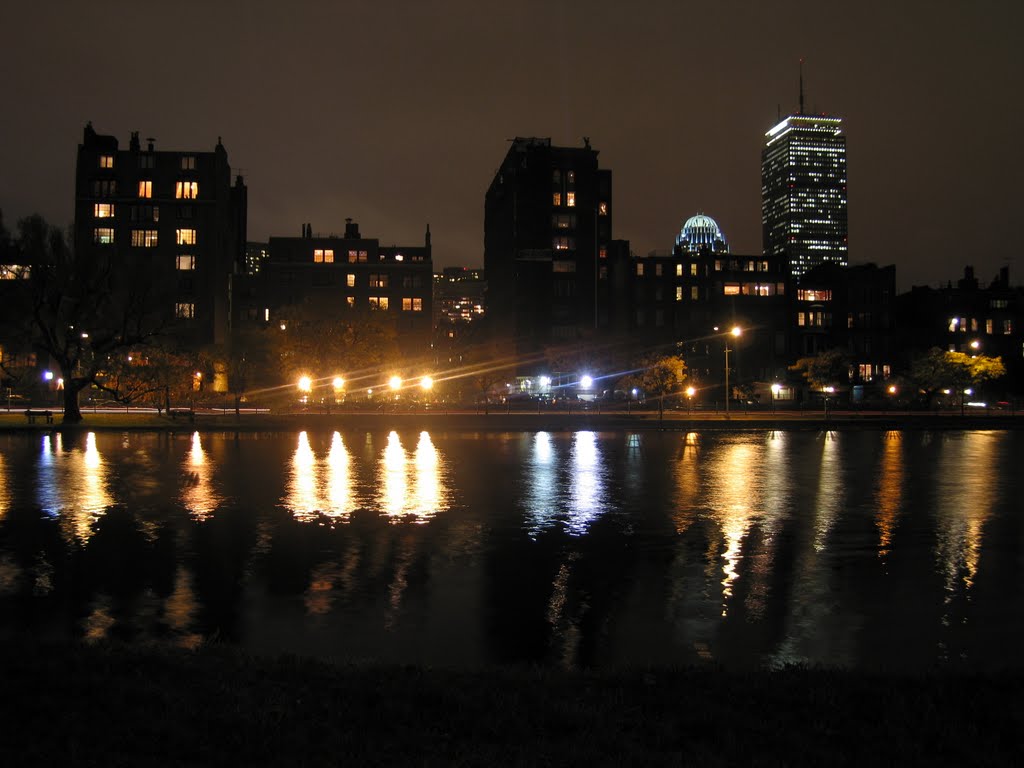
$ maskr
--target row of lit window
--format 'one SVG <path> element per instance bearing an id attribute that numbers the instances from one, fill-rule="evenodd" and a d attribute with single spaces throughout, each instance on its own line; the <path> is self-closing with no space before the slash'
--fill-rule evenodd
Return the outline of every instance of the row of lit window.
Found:
<path id="1" fill-rule="evenodd" d="M 334 249 L 313 249 L 313 263 L 335 263 L 335 253 Z M 364 250 L 348 250 L 347 255 L 347 263 L 364 263 L 368 262 L 368 251 Z M 393 258 L 397 262 L 403 262 L 406 257 L 402 254 L 395 254 Z M 411 261 L 421 261 L 422 257 L 413 256 Z M 378 254 L 381 261 L 385 260 L 385 254 Z"/>
<path id="2" fill-rule="evenodd" d="M 832 317 L 831 313 L 817 311 L 801 312 L 797 312 L 797 325 L 802 327 L 806 326 L 815 327 L 831 327 L 832 323 Z"/>
<path id="3" fill-rule="evenodd" d="M 196 199 L 198 196 L 198 183 L 194 181 L 177 181 L 175 184 L 175 199 Z M 138 197 L 144 199 L 152 198 L 153 194 L 153 182 L 150 180 L 140 180 L 138 183 Z"/>
<path id="4" fill-rule="evenodd" d="M 948 331 L 952 333 L 959 332 L 967 333 L 969 327 L 971 332 L 978 332 L 979 328 L 979 323 L 977 318 L 971 318 L 969 324 L 967 318 L 961 317 L 954 317 L 950 319 L 948 326 Z M 1000 329 L 1002 334 L 1009 335 L 1013 333 L 1013 323 L 1012 319 L 1006 318 L 1000 321 Z M 996 324 L 993 319 L 989 318 L 985 320 L 985 333 L 990 335 L 996 333 Z"/>
<path id="5" fill-rule="evenodd" d="M 180 169 L 184 171 L 194 171 L 196 168 L 196 156 L 186 155 L 179 158 Z M 155 166 L 155 159 L 154 155 L 149 154 L 139 155 L 139 162 L 138 167 L 142 169 L 153 169 Z M 113 155 L 100 155 L 98 162 L 100 169 L 113 169 L 115 159 Z"/>
<path id="6" fill-rule="evenodd" d="M 131 243 L 133 247 L 156 247 L 158 243 L 158 230 L 150 229 L 137 229 L 131 231 Z M 113 244 L 115 237 L 115 229 L 107 227 L 98 227 L 93 229 L 93 243 L 98 244 Z M 197 231 L 193 229 L 175 229 L 176 245 L 197 245 Z"/>

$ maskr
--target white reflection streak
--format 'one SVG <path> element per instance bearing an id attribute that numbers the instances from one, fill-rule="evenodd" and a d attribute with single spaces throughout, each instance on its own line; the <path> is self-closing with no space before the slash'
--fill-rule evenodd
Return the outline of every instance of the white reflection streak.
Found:
<path id="1" fill-rule="evenodd" d="M 406 458 L 397 432 L 392 431 L 389 435 L 382 462 L 383 479 L 382 498 L 382 505 L 386 514 L 391 517 L 401 516 L 405 510 L 407 485 L 406 476 Z"/>
<path id="2" fill-rule="evenodd" d="M 573 535 L 580 535 L 586 532 L 589 525 L 599 514 L 604 494 L 600 476 L 599 455 L 596 436 L 592 431 L 576 432 L 574 439 L 572 455 L 573 462 L 571 482 L 570 507 L 568 511 L 568 532 Z"/>
<path id="3" fill-rule="evenodd" d="M 529 467 L 529 494 L 526 515 L 529 521 L 528 530 L 530 536 L 536 536 L 540 530 L 551 525 L 554 520 L 556 512 L 552 499 L 555 487 L 554 466 L 554 454 L 550 434 L 546 432 L 539 432 L 534 435 L 532 455 Z"/>
<path id="4" fill-rule="evenodd" d="M 49 435 L 44 438 L 38 464 L 38 484 L 37 495 L 42 509 L 50 515 L 61 516 L 70 524 L 73 534 L 85 542 L 92 534 L 91 523 L 113 503 L 106 488 L 108 469 L 98 450 L 95 433 L 89 432 L 86 437 L 84 450 L 73 449 L 65 454 L 59 434 L 55 439 L 56 448 L 52 450 Z"/>
<path id="5" fill-rule="evenodd" d="M 185 478 L 185 484 L 181 493 L 181 499 L 184 506 L 196 518 L 201 520 L 207 518 L 217 507 L 219 500 L 212 488 L 211 470 L 207 462 L 206 454 L 202 446 L 200 434 L 197 430 L 191 437 L 191 447 L 186 459 L 183 473 Z"/>
<path id="6" fill-rule="evenodd" d="M 428 432 L 423 431 L 420 435 L 415 454 L 416 479 L 415 484 L 415 495 L 417 506 L 414 512 L 420 519 L 425 519 L 434 515 L 438 509 L 441 495 L 440 470 L 438 453 L 430 438 Z"/>
<path id="7" fill-rule="evenodd" d="M 327 459 L 328 469 L 327 494 L 329 501 L 329 513 L 333 516 L 347 516 L 351 510 L 351 500 L 349 471 L 350 457 L 340 434 L 336 430 L 332 437 L 332 443 Z"/>

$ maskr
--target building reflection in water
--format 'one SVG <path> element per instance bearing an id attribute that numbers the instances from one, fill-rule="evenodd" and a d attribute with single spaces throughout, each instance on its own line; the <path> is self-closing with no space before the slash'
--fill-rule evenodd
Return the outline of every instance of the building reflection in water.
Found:
<path id="1" fill-rule="evenodd" d="M 36 492 L 40 509 L 53 516 L 60 516 L 66 535 L 85 541 L 92 536 L 92 525 L 113 502 L 108 489 L 108 468 L 98 450 L 95 433 L 88 432 L 83 446 L 65 450 L 62 433 L 43 435 L 42 448 L 38 459 Z"/>
<path id="2" fill-rule="evenodd" d="M 180 497 L 183 505 L 197 520 L 203 520 L 212 515 L 222 501 L 213 486 L 213 478 L 214 470 L 202 445 L 200 433 L 197 431 L 192 434 L 190 449 L 184 460 L 182 469 L 183 483 Z"/>
<path id="3" fill-rule="evenodd" d="M 943 441 L 936 474 L 939 481 L 936 496 L 937 536 L 936 555 L 944 570 L 946 601 L 950 600 L 960 587 L 970 590 L 977 574 L 984 527 L 992 511 L 999 479 L 995 474 L 996 460 L 1004 433 L 992 432 L 965 432 L 959 439 L 949 438 Z"/>

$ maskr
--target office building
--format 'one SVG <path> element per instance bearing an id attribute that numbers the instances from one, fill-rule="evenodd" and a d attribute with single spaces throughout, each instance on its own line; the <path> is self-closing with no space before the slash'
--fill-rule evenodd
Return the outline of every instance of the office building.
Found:
<path id="1" fill-rule="evenodd" d="M 840 118 L 825 115 L 811 116 L 803 113 L 801 95 L 801 108 L 798 114 L 787 117 L 767 132 L 762 157 L 762 204 L 763 252 L 767 257 L 785 257 L 791 275 L 798 279 L 809 270 L 821 264 L 848 265 L 846 142 Z"/>

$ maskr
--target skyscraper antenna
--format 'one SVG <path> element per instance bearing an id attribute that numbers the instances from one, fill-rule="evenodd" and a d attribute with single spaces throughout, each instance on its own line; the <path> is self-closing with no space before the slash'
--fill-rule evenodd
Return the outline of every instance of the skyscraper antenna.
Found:
<path id="1" fill-rule="evenodd" d="M 798 115 L 804 115 L 804 96 L 803 73 L 803 67 L 804 59 L 801 57 L 799 61 L 799 108 Z"/>

